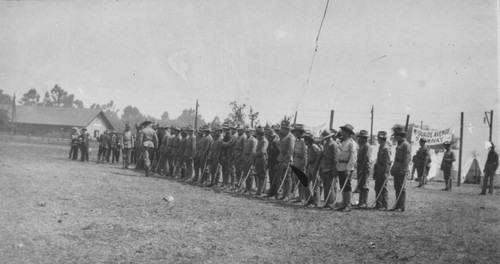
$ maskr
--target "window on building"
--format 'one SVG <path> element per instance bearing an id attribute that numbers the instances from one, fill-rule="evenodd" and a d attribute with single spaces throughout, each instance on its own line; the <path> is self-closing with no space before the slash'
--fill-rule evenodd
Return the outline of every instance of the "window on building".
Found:
<path id="1" fill-rule="evenodd" d="M 99 130 L 95 130 L 94 133 L 94 138 L 98 138 L 99 136 Z"/>

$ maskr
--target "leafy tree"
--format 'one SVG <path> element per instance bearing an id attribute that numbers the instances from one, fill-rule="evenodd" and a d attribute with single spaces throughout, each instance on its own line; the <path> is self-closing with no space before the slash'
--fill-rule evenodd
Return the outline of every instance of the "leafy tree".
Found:
<path id="1" fill-rule="evenodd" d="M 118 115 L 119 109 L 117 109 L 115 105 L 113 100 L 111 100 L 111 101 L 107 103 L 102 105 L 99 104 L 95 104 L 95 103 L 90 106 L 90 109 L 95 109 L 100 110 L 104 112 L 108 118 L 113 119 L 119 120 L 120 119 Z"/>
<path id="2" fill-rule="evenodd" d="M 245 107 L 246 109 L 246 104 L 238 105 L 237 101 L 233 101 L 228 104 L 232 106 L 232 111 L 228 116 L 229 120 L 234 123 L 245 124 L 245 121 L 246 115 L 244 112 Z"/>
<path id="3" fill-rule="evenodd" d="M 210 124 L 210 126 L 212 129 L 216 126 L 222 125 L 221 124 L 221 122 L 219 117 L 217 116 L 216 115 Z"/>
<path id="4" fill-rule="evenodd" d="M 7 110 L 11 108 L 13 98 L 9 95 L 8 94 L 4 94 L 2 89 L 0 89 L 0 105 L 3 105 L 7 107 L 5 108 L 0 108 L 0 125 L 2 126 L 6 126 L 9 124 L 10 118 L 9 111 Z"/>
<path id="5" fill-rule="evenodd" d="M 20 104 L 25 105 L 36 106 L 40 104 L 40 96 L 36 90 L 36 89 L 33 88 L 23 95 L 19 102 Z"/>
<path id="6" fill-rule="evenodd" d="M 166 111 L 164 111 L 164 112 L 161 116 L 160 122 L 165 124 L 168 125 L 170 121 L 168 112 Z"/>
<path id="7" fill-rule="evenodd" d="M 176 125 L 179 126 L 188 126 L 190 125 L 194 127 L 195 120 L 196 116 L 196 112 L 194 109 L 190 108 L 191 109 L 184 109 L 180 116 L 177 118 L 173 120 L 171 120 L 171 123 Z M 206 125 L 206 123 L 203 119 L 201 115 L 201 114 L 198 113 L 198 127 Z"/>
<path id="8" fill-rule="evenodd" d="M 44 98 L 41 105 L 46 106 L 52 107 L 75 108 L 83 108 L 83 102 L 80 100 L 76 100 L 74 95 L 69 93 L 62 88 L 57 84 L 49 92 L 45 92 Z"/>
<path id="9" fill-rule="evenodd" d="M 129 122 L 133 127 L 133 124 L 139 124 L 143 122 L 145 118 L 144 115 L 142 115 L 137 107 L 135 107 L 128 105 L 130 106 L 126 106 L 123 110 L 123 114 L 121 120 L 123 122 Z"/>
<path id="10" fill-rule="evenodd" d="M 2 92 L 4 91 L 1 88 L 0 90 L 0 105 L 8 105 L 12 104 L 12 100 L 13 100 L 11 96 Z"/>

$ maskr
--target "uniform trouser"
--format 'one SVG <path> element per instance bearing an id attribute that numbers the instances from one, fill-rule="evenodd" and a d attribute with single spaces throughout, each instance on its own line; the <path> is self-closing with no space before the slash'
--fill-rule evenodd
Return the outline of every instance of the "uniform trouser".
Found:
<path id="1" fill-rule="evenodd" d="M 112 153 L 111 148 L 107 148 L 109 149 L 106 149 L 106 155 L 105 157 L 107 162 L 109 163 L 110 161 L 111 151 Z"/>
<path id="2" fill-rule="evenodd" d="M 406 187 L 405 180 L 406 182 L 406 177 L 409 172 L 408 171 L 406 172 L 400 173 L 393 175 L 394 177 L 394 186 L 396 193 L 396 200 L 399 197 L 395 206 L 397 208 L 405 209 L 406 195 Z"/>
<path id="3" fill-rule="evenodd" d="M 276 187 L 275 192 L 279 192 L 279 188 L 282 182 L 283 182 L 283 197 L 288 198 L 290 198 L 292 184 L 291 177 L 291 170 L 287 168 L 289 167 L 287 163 L 281 163 L 277 165 L 277 175 L 275 183 L 274 187 L 275 186 Z M 275 194 L 274 192 L 273 195 Z"/>
<path id="4" fill-rule="evenodd" d="M 360 205 L 366 205 L 369 191 L 368 180 L 368 179 L 370 172 L 369 170 L 359 170 L 357 174 L 357 187 L 359 191 L 359 201 Z"/>
<path id="5" fill-rule="evenodd" d="M 324 193 L 325 205 L 333 205 L 334 201 L 334 197 L 336 197 L 337 190 L 336 189 L 336 183 L 337 179 L 336 176 L 335 171 L 333 168 L 332 170 L 324 171 L 321 172 L 321 178 L 323 182 L 324 188 Z"/>
<path id="6" fill-rule="evenodd" d="M 302 185 L 299 180 L 297 175 L 292 171 L 291 173 L 292 187 L 292 195 L 295 195 L 295 190 L 299 189 L 298 190 L 299 198 L 301 200 L 303 200 L 307 199 L 306 194 L 307 188 Z M 306 173 L 306 169 L 304 164 L 304 166 L 297 165 L 293 165 Z"/>
<path id="7" fill-rule="evenodd" d="M 221 172 L 218 159 L 213 159 L 215 160 L 211 161 L 210 168 L 210 180 L 212 184 L 217 184 L 220 182 L 220 178 Z"/>
<path id="8" fill-rule="evenodd" d="M 78 159 L 78 155 L 79 149 L 78 145 L 74 146 L 71 146 L 72 156 L 72 160 L 76 160 Z"/>
<path id="9" fill-rule="evenodd" d="M 316 205 L 318 205 L 320 201 L 320 180 L 318 176 L 318 172 L 316 168 L 308 168 L 307 170 L 308 188 L 306 188 L 305 197 L 306 198 L 308 203 L 310 202 L 310 201 Z M 314 165 L 312 164 L 308 167 L 313 167 Z M 299 184 L 301 184 L 300 181 Z"/>
<path id="10" fill-rule="evenodd" d="M 252 164 L 250 161 L 246 161 L 243 169 L 244 173 L 244 176 L 242 177 L 246 177 L 245 184 L 245 190 L 250 191 L 251 191 L 253 185 L 254 177 L 252 169 Z"/>
<path id="11" fill-rule="evenodd" d="M 243 166 L 244 162 L 242 158 L 241 154 L 236 154 L 235 158 L 235 169 L 236 183 L 240 185 L 243 178 L 246 175 L 243 175 Z"/>
<path id="12" fill-rule="evenodd" d="M 155 157 L 155 152 L 154 154 L 155 149 L 152 147 L 143 147 L 143 153 L 144 169 L 147 171 L 149 171 L 151 166 L 151 162 Z"/>
<path id="13" fill-rule="evenodd" d="M 229 184 L 230 178 L 230 164 L 229 160 L 227 156 L 223 156 L 225 157 L 221 157 L 221 161 L 222 171 L 222 179 L 223 185 L 225 185 Z"/>
<path id="14" fill-rule="evenodd" d="M 80 146 L 81 156 L 81 161 L 87 161 L 88 163 L 89 159 L 88 150 L 88 146 L 82 145 Z"/>
<path id="15" fill-rule="evenodd" d="M 186 173 L 185 177 L 186 179 L 190 179 L 193 175 L 193 170 L 194 172 L 193 166 L 193 162 L 194 162 L 192 157 L 186 157 L 185 160 L 186 169 Z"/>
<path id="16" fill-rule="evenodd" d="M 258 194 L 264 193 L 266 188 L 266 182 L 267 162 L 267 157 L 263 157 L 256 160 L 255 167 L 255 173 L 256 171 L 255 180 Z"/>
<path id="17" fill-rule="evenodd" d="M 352 191 L 351 182 L 351 175 L 352 171 L 339 171 L 338 174 L 339 178 L 339 182 L 340 188 L 343 188 L 343 192 L 345 193 L 349 193 Z"/>
<path id="18" fill-rule="evenodd" d="M 200 182 L 203 183 L 205 183 L 206 182 L 208 177 L 210 173 L 209 171 L 210 165 L 206 157 L 202 157 L 200 158 L 201 170 L 201 178 Z M 208 180 L 210 180 L 209 178 Z"/>
<path id="19" fill-rule="evenodd" d="M 70 150 L 69 154 L 68 159 L 71 159 L 73 155 L 73 148 L 74 147 L 70 146 Z"/>
<path id="20" fill-rule="evenodd" d="M 123 151 L 123 160 L 125 168 L 128 168 L 129 162 L 130 164 L 130 159 L 131 149 L 129 148 L 124 148 Z"/>
<path id="21" fill-rule="evenodd" d="M 194 179 L 197 180 L 199 179 L 200 173 L 199 175 L 200 167 L 204 165 L 199 163 L 201 162 L 201 158 L 198 156 L 196 157 L 195 157 L 193 161 L 194 175 Z"/>
<path id="22" fill-rule="evenodd" d="M 268 172 L 269 178 L 270 190 L 268 191 L 271 191 L 272 187 L 277 180 L 277 164 L 268 164 Z"/>
<path id="23" fill-rule="evenodd" d="M 449 168 L 444 168 L 443 170 L 443 174 L 445 182 L 445 189 L 447 190 L 451 190 L 452 188 L 451 168 L 451 167 Z"/>
<path id="24" fill-rule="evenodd" d="M 173 154 L 170 154 L 168 158 L 169 170 L 169 175 L 172 176 L 173 176 L 176 169 L 175 170 L 176 166 L 176 155 L 172 153 Z"/>
<path id="25" fill-rule="evenodd" d="M 422 186 L 426 184 L 427 184 L 427 176 L 428 168 L 426 167 L 418 166 L 417 169 L 417 173 L 419 180 L 419 185 Z"/>
<path id="26" fill-rule="evenodd" d="M 110 149 L 111 155 L 111 162 L 114 163 L 117 158 L 118 160 L 118 157 L 116 157 L 117 153 L 116 154 L 117 150 L 116 148 L 112 148 Z"/>
<path id="27" fill-rule="evenodd" d="M 99 146 L 98 153 L 97 161 L 99 162 L 100 161 L 104 161 L 105 157 L 107 151 L 105 147 L 101 146 Z"/>
<path id="28" fill-rule="evenodd" d="M 383 208 L 387 208 L 388 204 L 387 205 L 388 197 L 387 183 L 386 180 L 389 175 L 385 174 L 381 175 L 374 176 L 375 180 L 375 194 L 377 199 L 376 202 L 376 207 Z"/>
<path id="29" fill-rule="evenodd" d="M 493 186 L 494 181 L 495 171 L 487 170 L 485 170 L 483 182 L 482 192 L 480 193 L 485 194 L 486 194 L 486 191 L 488 188 L 489 185 L 489 193 L 492 194 L 493 194 L 493 190 L 494 184 Z"/>
<path id="30" fill-rule="evenodd" d="M 179 154 L 176 159 L 176 163 L 175 174 L 180 176 L 182 179 L 185 173 L 185 158 L 183 154 Z"/>

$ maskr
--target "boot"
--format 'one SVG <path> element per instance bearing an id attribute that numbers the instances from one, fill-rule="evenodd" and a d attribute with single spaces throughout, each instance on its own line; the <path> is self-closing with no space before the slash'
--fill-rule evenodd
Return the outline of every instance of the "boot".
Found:
<path id="1" fill-rule="evenodd" d="M 342 192 L 342 202 L 339 203 L 342 205 L 334 210 L 338 211 L 343 211 L 346 207 L 346 198 L 345 193 L 347 192 Z M 349 203 L 350 205 L 350 200 Z"/>
<path id="2" fill-rule="evenodd" d="M 360 191 L 360 196 L 359 200 L 358 209 L 366 209 L 367 207 L 367 201 L 368 191 L 363 189 L 361 190 Z"/>
<path id="3" fill-rule="evenodd" d="M 351 192 L 343 192 L 343 199 L 345 202 L 344 201 L 344 206 L 345 206 L 343 210 L 340 211 L 345 212 L 350 212 L 351 210 Z"/>
<path id="4" fill-rule="evenodd" d="M 149 169 L 147 166 L 145 169 L 145 176 L 148 177 L 149 177 Z"/>

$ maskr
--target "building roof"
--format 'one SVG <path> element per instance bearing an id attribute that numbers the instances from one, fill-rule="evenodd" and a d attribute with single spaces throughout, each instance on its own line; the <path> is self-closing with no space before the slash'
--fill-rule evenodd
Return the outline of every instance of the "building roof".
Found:
<path id="1" fill-rule="evenodd" d="M 55 107 L 33 106 L 28 106 L 23 105 L 19 106 L 16 106 L 16 115 L 17 123 L 39 124 L 46 125 L 72 126 L 83 127 L 89 125 L 98 115 L 102 114 L 104 121 L 108 123 L 111 129 L 113 127 L 105 115 L 101 110 L 81 108 L 61 108 Z"/>

